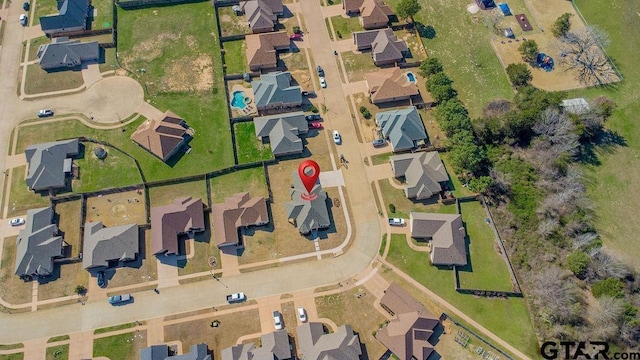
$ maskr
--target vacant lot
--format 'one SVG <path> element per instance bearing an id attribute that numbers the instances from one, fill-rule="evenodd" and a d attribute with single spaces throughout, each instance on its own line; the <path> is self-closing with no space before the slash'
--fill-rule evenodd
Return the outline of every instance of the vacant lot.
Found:
<path id="1" fill-rule="evenodd" d="M 69 70 L 53 72 L 48 72 L 44 70 L 37 64 L 32 64 L 27 66 L 27 71 L 24 90 L 27 95 L 38 94 L 55 91 L 74 89 L 78 88 L 84 84 L 84 81 L 80 70 Z"/>
<path id="2" fill-rule="evenodd" d="M 89 142 L 84 142 L 84 157 L 75 161 L 79 169 L 79 177 L 72 182 L 72 188 L 74 192 L 87 192 L 110 188 L 114 188 L 142 183 L 142 179 L 133 159 L 121 152 L 113 148 Z M 94 149 L 99 147 L 105 149 L 108 154 L 106 158 L 100 160 L 94 153 Z"/>
<path id="3" fill-rule="evenodd" d="M 133 359 L 137 357 L 141 349 L 147 347 L 146 330 L 95 339 L 93 343 L 93 356 L 96 357 L 104 356 L 110 359 Z"/>
<path id="4" fill-rule="evenodd" d="M 0 298 L 12 304 L 23 304 L 31 301 L 32 295 L 32 283 L 21 280 L 15 273 L 16 251 L 16 236 L 4 238 L 3 243 L 1 268 L 0 269 L 0 283 L 4 284 L 0 288 Z"/>
<path id="5" fill-rule="evenodd" d="M 224 62 L 227 74 L 241 74 L 249 70 L 247 63 L 246 54 L 246 42 L 243 40 L 238 40 L 234 41 L 223 42 L 224 54 Z"/>
<path id="6" fill-rule="evenodd" d="M 25 176 L 26 166 L 20 166 L 12 169 L 11 187 L 9 195 L 8 208 L 8 215 L 9 217 L 21 214 L 25 214 L 27 210 L 40 207 L 45 207 L 49 205 L 49 200 L 47 195 L 30 191 L 25 182 Z"/>
<path id="7" fill-rule="evenodd" d="M 256 137 L 255 130 L 255 124 L 252 122 L 245 122 L 234 124 L 234 128 L 236 140 L 236 147 L 238 154 L 238 163 L 247 163 L 271 159 L 274 157 L 269 143 L 264 143 Z"/>
<path id="8" fill-rule="evenodd" d="M 190 197 L 195 199 L 199 198 L 202 199 L 203 204 L 207 205 L 207 193 L 206 184 L 204 178 L 200 181 L 193 181 L 170 185 L 154 187 L 149 188 L 149 198 L 151 207 L 156 207 L 174 203 L 175 199 L 183 197 Z"/>
<path id="9" fill-rule="evenodd" d="M 81 215 L 80 211 L 81 205 L 81 201 L 70 201 L 56 204 L 55 210 L 59 217 L 58 227 L 63 234 L 64 241 L 71 247 L 70 257 L 76 257 L 83 251 L 80 247 L 81 243 L 80 238 Z"/>
<path id="10" fill-rule="evenodd" d="M 268 196 L 267 192 L 265 174 L 262 166 L 254 168 L 247 169 L 220 176 L 215 177 L 211 179 L 211 187 L 213 203 L 221 203 L 225 201 L 225 198 L 230 196 L 236 193 L 248 191 L 252 197 L 259 196 L 267 197 Z"/>
<path id="11" fill-rule="evenodd" d="M 126 192 L 91 197 L 87 198 L 86 213 L 86 222 L 101 221 L 106 227 L 130 224 L 134 223 L 142 225 L 147 223 L 146 219 L 144 203 L 145 199 L 142 191 L 130 191 Z"/>

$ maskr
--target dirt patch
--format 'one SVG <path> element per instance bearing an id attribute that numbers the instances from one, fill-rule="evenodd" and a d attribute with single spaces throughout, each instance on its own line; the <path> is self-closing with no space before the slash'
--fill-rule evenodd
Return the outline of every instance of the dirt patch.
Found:
<path id="1" fill-rule="evenodd" d="M 170 41 L 175 41 L 181 38 L 181 34 L 167 33 L 161 33 L 154 39 L 144 41 L 137 44 L 133 47 L 131 56 L 124 59 L 124 63 L 127 64 L 134 60 L 149 62 L 163 55 L 163 45 Z M 157 15 L 157 11 L 154 10 L 154 15 Z"/>
<path id="2" fill-rule="evenodd" d="M 211 57 L 205 54 L 199 54 L 198 56 L 192 57 L 185 57 L 171 61 L 168 65 L 165 77 L 162 80 L 162 91 L 172 92 L 197 91 L 205 91 L 211 89 L 213 85 L 213 80 L 212 61 Z"/>
<path id="3" fill-rule="evenodd" d="M 106 227 L 122 225 L 134 223 L 141 224 L 146 224 L 145 206 L 144 203 L 145 199 L 143 194 L 133 191 L 93 197 L 87 198 L 86 218 L 86 222 L 98 221 L 102 221 Z"/>

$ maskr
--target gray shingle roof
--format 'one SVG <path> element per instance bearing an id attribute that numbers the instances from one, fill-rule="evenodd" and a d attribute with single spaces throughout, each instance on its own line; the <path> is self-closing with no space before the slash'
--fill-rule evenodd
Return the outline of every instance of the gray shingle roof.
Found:
<path id="1" fill-rule="evenodd" d="M 308 123 L 303 112 L 284 113 L 286 114 L 258 117 L 254 118 L 256 136 L 260 138 L 268 137 L 274 155 L 278 156 L 297 153 L 301 153 L 304 148 L 303 142 L 298 135 L 308 133 Z"/>
<path id="2" fill-rule="evenodd" d="M 64 169 L 65 158 L 77 156 L 79 152 L 79 141 L 76 139 L 68 140 L 38 144 L 29 146 L 25 150 L 26 159 L 29 165 L 28 173 L 26 177 L 26 182 L 29 188 L 36 191 L 44 190 L 52 188 L 64 187 L 66 175 Z"/>
<path id="3" fill-rule="evenodd" d="M 306 194 L 307 192 L 297 173 L 292 173 L 293 183 L 293 188 L 289 191 L 292 201 L 285 203 L 285 209 L 288 220 L 293 220 L 300 233 L 306 234 L 314 230 L 326 228 L 331 225 L 326 202 L 327 195 L 318 182 L 311 191 L 312 194 L 317 194 L 316 198 L 310 201 L 301 198 L 301 194 Z"/>
<path id="4" fill-rule="evenodd" d="M 255 348 L 254 344 L 241 344 L 225 348 L 221 352 L 221 356 L 222 360 L 252 360 L 252 355 L 251 351 Z"/>
<path id="5" fill-rule="evenodd" d="M 390 140 L 393 151 L 409 150 L 418 146 L 420 142 L 427 143 L 427 136 L 425 128 L 420 116 L 414 105 L 410 107 L 378 113 L 376 116 L 376 122 L 381 128 L 383 135 Z"/>
<path id="6" fill-rule="evenodd" d="M 58 15 L 40 17 L 41 29 L 46 33 L 55 33 L 79 27 L 86 30 L 86 25 L 89 8 L 89 0 L 63 0 L 58 2 Z"/>
<path id="7" fill-rule="evenodd" d="M 411 237 L 418 238 L 431 239 L 430 253 L 431 262 L 435 265 L 454 265 L 463 266 L 467 264 L 466 238 L 466 233 L 462 221 L 461 215 L 428 213 L 410 212 Z"/>
<path id="8" fill-rule="evenodd" d="M 66 37 L 53 38 L 51 44 L 42 44 L 38 49 L 37 54 L 41 68 L 47 70 L 52 69 L 79 67 L 83 61 L 99 60 L 100 51 L 98 42 L 81 43 L 79 40 L 70 40 Z"/>
<path id="9" fill-rule="evenodd" d="M 206 344 L 203 343 L 191 345 L 189 353 L 187 353 L 180 355 L 168 356 L 168 347 L 165 345 L 155 345 L 145 348 L 140 351 L 140 360 L 213 360 L 212 355 L 208 355 L 208 349 Z"/>
<path id="10" fill-rule="evenodd" d="M 15 274 L 21 276 L 48 276 L 54 271 L 53 258 L 62 256 L 62 250 L 63 238 L 58 235 L 58 229 L 57 225 L 53 223 L 54 212 L 52 207 L 41 208 L 28 210 L 25 228 L 20 231 L 16 240 L 17 244 L 15 268 Z"/>
<path id="11" fill-rule="evenodd" d="M 252 82 L 252 88 L 254 95 L 256 105 L 259 110 L 269 107 L 275 107 L 280 106 L 284 107 L 291 106 L 300 106 L 302 102 L 301 90 L 300 86 L 291 86 L 292 78 L 290 72 L 274 72 L 262 75 L 260 79 Z"/>
<path id="12" fill-rule="evenodd" d="M 364 50 L 371 49 L 373 59 L 375 63 L 386 63 L 395 61 L 398 62 L 404 58 L 404 54 L 408 51 L 408 47 L 404 41 L 405 40 L 398 40 L 391 28 L 382 29 L 357 32 L 353 33 L 354 42 L 358 50 Z"/>
<path id="13" fill-rule="evenodd" d="M 396 155 L 390 157 L 391 166 L 395 177 L 405 177 L 405 193 L 408 198 L 414 198 L 417 200 L 425 199 L 437 194 L 442 190 L 440 183 L 447 181 L 449 178 L 445 168 L 437 152 L 423 152 L 419 153 Z"/>
<path id="14" fill-rule="evenodd" d="M 85 269 L 97 267 L 109 267 L 109 261 L 125 261 L 134 260 L 138 254 L 139 246 L 139 234 L 137 224 L 109 227 L 104 227 L 103 222 L 91 222 L 85 224 L 84 229 L 83 256 L 83 266 Z"/>
<path id="15" fill-rule="evenodd" d="M 251 352 L 253 356 L 251 360 L 284 360 L 289 359 L 292 357 L 288 334 L 286 330 L 282 329 L 261 336 L 261 347 L 253 349 Z"/>
<path id="16" fill-rule="evenodd" d="M 335 333 L 328 334 L 324 334 L 322 323 L 310 322 L 298 326 L 297 331 L 299 349 L 305 360 L 359 360 L 362 353 L 358 335 L 354 334 L 350 325 L 339 326 Z"/>

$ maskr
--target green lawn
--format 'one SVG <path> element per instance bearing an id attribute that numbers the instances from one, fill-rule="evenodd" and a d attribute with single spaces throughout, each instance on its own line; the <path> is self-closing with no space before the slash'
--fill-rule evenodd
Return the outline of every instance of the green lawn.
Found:
<path id="1" fill-rule="evenodd" d="M 101 62 L 99 65 L 100 72 L 104 72 L 117 69 L 119 67 L 116 60 L 116 48 L 106 48 L 108 49 L 104 49 L 104 62 Z"/>
<path id="2" fill-rule="evenodd" d="M 57 336 L 49 338 L 47 342 L 47 343 L 51 343 L 68 340 L 70 339 L 69 335 L 60 335 L 62 336 Z"/>
<path id="3" fill-rule="evenodd" d="M 364 30 L 361 24 L 360 25 L 359 17 L 354 17 L 344 18 L 341 14 L 330 18 L 334 28 L 335 33 L 338 39 L 338 40 L 347 39 L 351 38 L 353 32 L 363 31 Z"/>
<path id="4" fill-rule="evenodd" d="M 16 353 L 14 354 L 8 354 L 6 355 L 0 354 L 0 360 L 23 360 L 24 358 L 24 354 L 22 353 Z"/>
<path id="5" fill-rule="evenodd" d="M 442 205 L 437 202 L 437 197 L 433 197 L 427 201 L 413 201 L 407 198 L 406 197 L 404 191 L 393 187 L 388 180 L 384 179 L 379 181 L 380 190 L 383 196 L 384 205 L 389 217 L 399 217 L 408 219 L 411 211 L 455 214 L 456 210 L 455 205 Z M 396 211 L 392 214 L 389 209 L 389 204 L 394 204 Z"/>
<path id="6" fill-rule="evenodd" d="M 95 17 L 92 21 L 91 25 L 91 29 L 96 29 L 113 28 L 113 3 L 108 0 L 92 0 L 91 4 L 94 7 Z"/>
<path id="7" fill-rule="evenodd" d="M 219 203 L 224 202 L 225 198 L 239 192 L 249 191 L 252 197 L 257 196 L 267 196 L 267 192 L 265 175 L 263 167 L 257 167 L 255 168 L 247 169 L 216 177 L 211 179 L 211 183 L 212 199 L 213 203 Z"/>
<path id="8" fill-rule="evenodd" d="M 48 0 L 44 1 L 36 1 L 35 13 L 31 22 L 31 26 L 35 26 L 40 24 L 40 17 L 42 16 L 53 15 L 58 14 L 57 6 L 57 2 L 54 0 Z M 33 2 L 30 3 L 33 5 Z"/>
<path id="9" fill-rule="evenodd" d="M 135 322 L 131 323 L 127 323 L 103 328 L 96 329 L 93 334 L 99 334 L 111 332 L 125 329 L 132 328 L 136 326 Z"/>
<path id="10" fill-rule="evenodd" d="M 40 45 L 46 44 L 50 43 L 50 39 L 46 36 L 42 36 L 31 40 L 30 43 L 30 48 L 29 52 L 28 61 L 37 60 L 37 52 L 39 48 Z"/>
<path id="11" fill-rule="evenodd" d="M 238 159 L 239 163 L 247 163 L 264 160 L 272 159 L 273 157 L 270 144 L 264 143 L 257 138 L 255 134 L 255 126 L 253 122 L 245 122 L 234 124 L 234 128 L 236 141 L 236 147 L 238 154 Z"/>
<path id="12" fill-rule="evenodd" d="M 520 350 L 534 358 L 538 357 L 538 345 L 525 300 L 520 298 L 511 298 L 507 300 L 482 298 L 457 293 L 453 286 L 453 276 L 450 270 L 442 270 L 430 265 L 425 253 L 414 251 L 407 245 L 405 235 L 395 234 L 391 238 L 390 250 L 387 260 L 394 265 L 471 317 L 476 321 Z"/>
<path id="13" fill-rule="evenodd" d="M 470 264 L 460 269 L 458 273 L 461 288 L 466 288 L 488 290 L 512 291 L 509 272 L 506 264 L 496 249 L 494 234 L 490 226 L 484 220 L 486 217 L 484 209 L 480 203 L 476 201 L 461 203 L 461 212 L 469 240 Z"/>
<path id="14" fill-rule="evenodd" d="M 149 188 L 149 196 L 151 207 L 166 205 L 173 203 L 175 198 L 188 196 L 194 198 L 202 198 L 203 203 L 207 204 L 206 185 L 203 177 L 202 180 L 164 186 Z"/>
<path id="15" fill-rule="evenodd" d="M 64 344 L 66 345 L 61 345 L 52 347 L 48 347 L 46 350 L 46 359 L 48 360 L 67 359 L 69 358 L 69 344 Z"/>
<path id="16" fill-rule="evenodd" d="M 137 333 L 128 333 L 102 338 L 94 339 L 93 348 L 93 356 L 96 357 L 102 356 L 107 357 L 110 359 L 133 359 L 137 357 L 140 348 L 146 347 L 146 339 L 141 339 L 137 336 L 133 336 Z"/>
<path id="17" fill-rule="evenodd" d="M 350 82 L 359 81 L 364 80 L 366 73 L 371 72 L 375 72 L 377 68 L 374 63 L 370 52 L 361 53 L 357 54 L 353 52 L 350 51 L 341 53 L 342 59 Z"/>
<path id="18" fill-rule="evenodd" d="M 68 70 L 53 72 L 48 72 L 44 70 L 37 64 L 32 64 L 27 66 L 27 72 L 25 82 L 25 93 L 29 95 L 38 94 L 55 91 L 75 89 L 83 85 L 84 81 L 81 72 L 78 70 Z"/>
<path id="19" fill-rule="evenodd" d="M 227 74 L 240 74 L 245 72 L 249 70 L 247 63 L 246 54 L 246 44 L 244 40 L 238 40 L 236 41 L 229 41 L 223 43 L 224 51 L 224 60 Z"/>
<path id="20" fill-rule="evenodd" d="M 99 146 L 105 148 L 104 146 L 93 143 L 86 142 L 84 157 L 75 161 L 76 164 L 79 168 L 79 179 L 73 181 L 72 188 L 74 192 L 86 192 L 137 184 L 142 183 L 142 179 L 136 166 L 134 160 L 119 151 L 112 148 L 106 147 L 108 154 L 105 159 L 99 159 L 93 154 L 93 150 Z"/>
<path id="21" fill-rule="evenodd" d="M 8 205 L 8 216 L 13 216 L 26 213 L 27 210 L 39 207 L 44 207 L 49 205 L 49 200 L 47 194 L 33 193 L 35 192 L 29 190 L 25 181 L 25 176 L 26 166 L 13 168 Z"/>

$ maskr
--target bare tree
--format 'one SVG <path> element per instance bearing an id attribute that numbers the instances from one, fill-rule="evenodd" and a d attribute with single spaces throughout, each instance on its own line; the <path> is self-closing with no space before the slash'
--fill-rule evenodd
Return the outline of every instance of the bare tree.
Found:
<path id="1" fill-rule="evenodd" d="M 570 274 L 553 265 L 548 267 L 533 277 L 534 282 L 533 285 L 536 303 L 540 308 L 544 318 L 553 324 L 574 324 L 580 322 L 580 293 L 578 288 L 574 281 L 570 278 Z"/>
<path id="2" fill-rule="evenodd" d="M 592 323 L 592 329 L 594 337 L 600 340 L 612 340 L 616 338 L 619 332 L 620 324 L 624 310 L 624 300 L 606 296 L 601 298 L 595 303 L 589 306 L 588 313 Z"/>
<path id="3" fill-rule="evenodd" d="M 545 218 L 544 220 L 540 222 L 538 228 L 537 233 L 546 238 L 553 234 L 559 227 L 559 220 L 556 218 Z"/>
<path id="4" fill-rule="evenodd" d="M 623 278 L 629 273 L 629 271 L 624 264 L 612 256 L 602 248 L 596 248 L 590 251 L 589 255 L 592 257 L 592 261 L 587 272 L 587 278 L 592 280 L 603 279 L 610 277 Z"/>
<path id="5" fill-rule="evenodd" d="M 587 232 L 574 236 L 572 239 L 573 243 L 573 247 L 576 249 L 580 249 L 586 247 L 591 244 L 596 240 L 597 240 L 599 236 L 597 233 L 593 232 Z"/>
<path id="6" fill-rule="evenodd" d="M 549 107 L 540 116 L 533 129 L 536 133 L 549 140 L 553 145 L 558 146 L 561 152 L 566 152 L 572 155 L 576 152 L 579 144 L 578 141 L 578 137 L 575 132 L 575 123 L 567 116 L 554 107 Z"/>
<path id="7" fill-rule="evenodd" d="M 600 29 L 593 26 L 588 26 L 573 32 L 569 32 L 560 39 L 559 47 L 563 57 L 559 60 L 569 66 L 568 70 L 577 70 L 576 80 L 588 85 L 602 85 L 617 80 L 617 75 L 607 58 L 603 50 L 610 42 L 608 35 Z"/>

